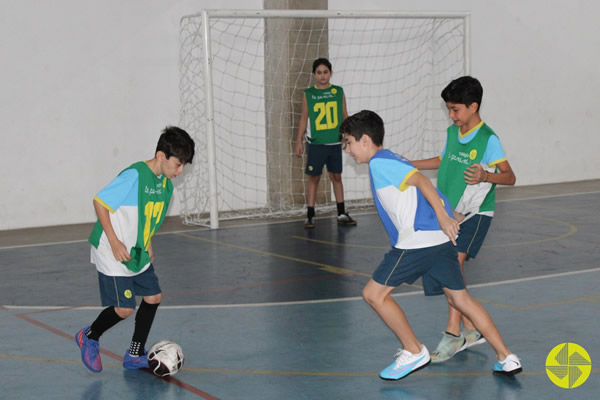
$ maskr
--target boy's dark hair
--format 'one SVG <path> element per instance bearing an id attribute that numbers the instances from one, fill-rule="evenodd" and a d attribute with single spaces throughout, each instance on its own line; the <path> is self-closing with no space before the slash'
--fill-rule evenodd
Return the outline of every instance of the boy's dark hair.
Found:
<path id="1" fill-rule="evenodd" d="M 313 75 L 315 73 L 317 69 L 320 65 L 325 65 L 332 73 L 332 65 L 328 59 L 324 58 L 318 58 L 313 62 L 312 71 Z"/>
<path id="2" fill-rule="evenodd" d="M 449 102 L 459 104 L 463 104 L 468 107 L 474 102 L 478 104 L 477 112 L 480 111 L 483 93 L 483 89 L 480 83 L 477 79 L 470 76 L 464 76 L 454 80 L 443 89 L 441 96 L 445 102 Z"/>
<path id="3" fill-rule="evenodd" d="M 179 159 L 183 164 L 191 164 L 195 151 L 195 144 L 193 140 L 187 132 L 180 128 L 172 126 L 167 126 L 162 132 L 156 148 L 156 152 L 161 151 L 166 155 L 167 159 L 173 156 Z"/>
<path id="4" fill-rule="evenodd" d="M 369 110 L 363 110 L 344 120 L 340 126 L 339 131 L 343 134 L 348 134 L 355 138 L 358 142 L 364 134 L 370 137 L 374 145 L 378 146 L 382 146 L 385 132 L 383 120 L 381 118 L 377 113 Z"/>

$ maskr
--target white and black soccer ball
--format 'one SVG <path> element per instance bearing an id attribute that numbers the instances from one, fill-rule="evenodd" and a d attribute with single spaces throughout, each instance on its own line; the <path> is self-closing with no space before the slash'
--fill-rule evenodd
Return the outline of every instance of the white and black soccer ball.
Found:
<path id="1" fill-rule="evenodd" d="M 170 376 L 175 374 L 183 367 L 184 361 L 184 355 L 180 346 L 176 343 L 170 340 L 161 340 L 151 346 L 148 355 L 148 363 L 150 368 L 155 375 L 162 377 Z"/>

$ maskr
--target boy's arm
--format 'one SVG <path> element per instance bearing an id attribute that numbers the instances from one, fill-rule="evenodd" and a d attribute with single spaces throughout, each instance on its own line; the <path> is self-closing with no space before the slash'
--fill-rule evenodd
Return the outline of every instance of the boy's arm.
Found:
<path id="1" fill-rule="evenodd" d="M 503 185 L 514 185 L 516 181 L 516 177 L 508 161 L 506 160 L 495 165 L 500 172 L 498 173 L 492 173 L 487 171 L 478 163 L 474 164 L 467 168 L 464 175 L 465 177 L 465 182 L 470 185 L 477 184 L 481 182 L 486 182 Z"/>
<path id="2" fill-rule="evenodd" d="M 297 135 L 295 152 L 298 157 L 301 157 L 304 152 L 304 148 L 303 139 L 307 128 L 308 116 L 308 108 L 307 104 L 306 95 L 303 95 L 303 99 L 301 115 L 298 127 Z"/>
<path id="3" fill-rule="evenodd" d="M 114 256 L 117 261 L 122 262 L 131 260 L 131 257 L 126 247 L 118 238 L 115 233 L 110 219 L 109 212 L 101 203 L 94 199 L 93 203 L 96 213 L 109 242 Z"/>
<path id="4" fill-rule="evenodd" d="M 433 158 L 411 161 L 411 165 L 412 163 L 417 169 L 422 170 L 432 170 L 439 169 L 440 163 L 441 165 L 441 161 L 440 157 L 433 157 Z"/>
<path id="5" fill-rule="evenodd" d="M 342 112 L 343 116 L 343 120 L 347 119 L 348 117 L 347 106 L 345 94 L 343 96 L 343 102 L 342 106 L 343 108 Z"/>
<path id="6" fill-rule="evenodd" d="M 422 193 L 432 207 L 435 213 L 443 232 L 447 235 L 454 245 L 456 245 L 456 240 L 460 227 L 459 223 L 455 219 L 448 215 L 448 214 L 437 191 L 429 179 L 424 175 L 418 172 L 416 172 L 405 182 L 412 186 L 416 186 Z"/>

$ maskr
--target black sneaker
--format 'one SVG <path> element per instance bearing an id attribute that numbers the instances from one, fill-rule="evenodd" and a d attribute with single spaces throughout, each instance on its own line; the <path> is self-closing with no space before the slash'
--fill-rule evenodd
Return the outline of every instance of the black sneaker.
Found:
<path id="1" fill-rule="evenodd" d="M 338 225 L 354 226 L 358 224 L 357 223 L 356 221 L 350 217 L 348 213 L 344 213 L 339 215 L 338 214 L 337 221 Z"/>
<path id="2" fill-rule="evenodd" d="M 305 221 L 304 227 L 308 229 L 316 227 L 315 226 L 314 217 L 307 217 Z"/>

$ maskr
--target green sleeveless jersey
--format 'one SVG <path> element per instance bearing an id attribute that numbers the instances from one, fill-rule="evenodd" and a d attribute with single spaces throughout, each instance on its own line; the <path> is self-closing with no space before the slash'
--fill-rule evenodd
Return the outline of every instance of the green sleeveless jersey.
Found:
<path id="1" fill-rule="evenodd" d="M 141 161 L 134 164 L 122 171 L 117 178 L 97 195 L 96 199 L 111 211 L 111 223 L 118 237 L 130 251 L 131 261 L 121 263 L 135 274 L 151 262 L 148 250 L 151 238 L 163 223 L 173 191 L 173 183 L 165 176 L 157 177 L 145 162 Z M 119 275 L 118 266 L 111 265 L 118 262 L 111 257 L 101 256 L 107 253 L 105 248 L 96 259 L 97 269 L 108 275 Z M 101 224 L 98 220 L 89 238 L 89 242 L 99 251 L 101 246 L 111 250 Z M 133 178 L 118 180 L 122 176 L 135 176 L 135 174 L 123 174 L 133 169 L 137 170 L 137 188 L 133 188 L 136 182 Z"/>
<path id="2" fill-rule="evenodd" d="M 332 85 L 326 89 L 319 89 L 315 87 L 308 88 L 304 91 L 307 103 L 309 115 L 309 123 L 307 135 L 308 142 L 312 144 L 335 144 L 340 142 L 342 136 L 339 131 L 339 126 L 342 122 L 343 118 L 343 100 L 344 96 L 342 87 Z"/>
<path id="3" fill-rule="evenodd" d="M 437 186 L 440 191 L 448 197 L 453 208 L 459 212 L 484 212 L 493 211 L 495 206 L 495 184 L 482 182 L 476 185 L 467 185 L 464 178 L 464 171 L 474 163 L 480 163 L 486 150 L 490 137 L 496 134 L 484 122 L 472 140 L 465 144 L 459 143 L 459 126 L 453 125 L 447 129 L 447 141 L 445 153 L 438 170 Z"/>

